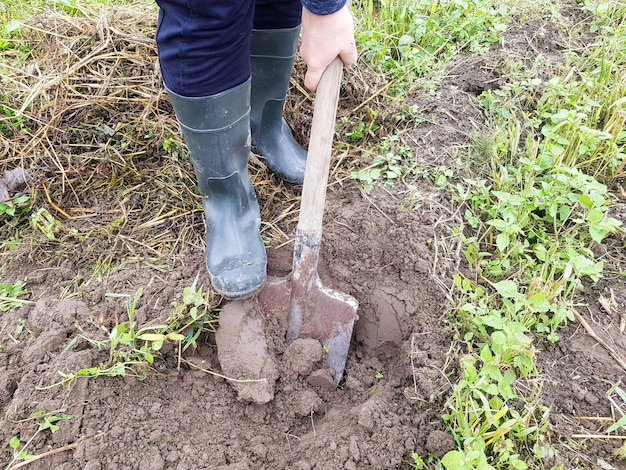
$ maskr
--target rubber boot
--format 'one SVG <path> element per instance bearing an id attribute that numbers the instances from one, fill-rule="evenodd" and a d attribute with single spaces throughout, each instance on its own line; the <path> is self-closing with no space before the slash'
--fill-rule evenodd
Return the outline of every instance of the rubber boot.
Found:
<path id="1" fill-rule="evenodd" d="M 251 37 L 251 61 L 252 75 L 251 98 L 251 119 L 252 149 L 264 159 L 269 169 L 286 181 L 299 184 L 303 183 L 307 151 L 295 141 L 290 128 L 283 117 L 283 109 L 288 89 L 298 42 L 300 27 L 288 29 L 253 30 Z"/>
<path id="2" fill-rule="evenodd" d="M 249 115 L 250 99 L 250 79 L 242 84 L 218 94 L 200 98 L 184 97 L 167 90 L 192 160 L 203 205 L 206 224 L 206 241 L 207 245 L 206 262 L 210 278 L 215 290 L 228 299 L 243 299 L 251 296 L 261 288 L 266 278 L 266 251 L 260 235 L 260 210 L 254 189 L 247 170 L 250 147 Z"/>

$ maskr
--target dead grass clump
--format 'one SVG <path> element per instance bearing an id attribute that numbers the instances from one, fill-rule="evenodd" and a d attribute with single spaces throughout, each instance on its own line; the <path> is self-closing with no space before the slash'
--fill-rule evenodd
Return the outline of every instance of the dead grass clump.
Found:
<path id="1" fill-rule="evenodd" d="M 187 161 L 177 125 L 158 72 L 156 47 L 153 39 L 157 15 L 155 6 L 147 4 L 87 11 L 77 17 L 48 9 L 23 26 L 22 35 L 29 49 L 28 62 L 4 78 L 2 104 L 12 115 L 0 119 L 2 145 L 1 168 L 23 167 L 38 178 L 38 185 L 34 187 L 35 204 L 46 208 L 63 223 L 56 240 L 43 242 L 47 256 L 51 250 L 61 255 L 78 253 L 85 261 L 118 262 L 123 259 L 162 259 L 179 252 L 186 244 L 202 244 L 202 217 L 192 169 Z"/>

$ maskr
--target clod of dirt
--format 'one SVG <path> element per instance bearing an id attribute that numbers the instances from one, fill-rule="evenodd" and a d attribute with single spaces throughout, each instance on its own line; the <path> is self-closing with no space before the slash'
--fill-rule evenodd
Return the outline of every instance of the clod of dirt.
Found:
<path id="1" fill-rule="evenodd" d="M 92 313 L 85 302 L 78 300 L 59 300 L 52 298 L 43 298 L 38 300 L 28 315 L 28 320 L 29 328 L 37 334 L 45 333 L 47 335 L 50 330 L 57 327 L 66 329 L 76 321 L 74 320 L 87 318 Z"/>
<path id="2" fill-rule="evenodd" d="M 305 377 L 313 371 L 314 365 L 322 359 L 323 351 L 322 347 L 319 341 L 311 338 L 299 338 L 290 343 L 286 349 L 284 356 L 284 363 L 286 370 Z"/>
<path id="3" fill-rule="evenodd" d="M 322 400 L 314 391 L 310 390 L 304 390 L 300 392 L 297 392 L 292 401 L 292 402 L 296 415 L 303 417 L 308 416 L 315 412 L 319 410 L 322 404 Z"/>
<path id="4" fill-rule="evenodd" d="M 29 346 L 23 351 L 23 359 L 31 363 L 36 363 L 43 362 L 48 354 L 53 351 L 57 351 L 63 343 L 67 341 L 66 329 L 53 329 L 41 335 L 31 342 Z"/>
<path id="5" fill-rule="evenodd" d="M 311 465 L 308 462 L 304 461 L 298 461 L 293 465 L 294 470 L 309 470 L 311 469 Z"/>
<path id="6" fill-rule="evenodd" d="M 265 321 L 255 302 L 251 301 L 234 301 L 226 304 L 221 312 L 219 326 L 216 335 L 218 358 L 223 374 L 234 380 L 229 381 L 237 392 L 239 400 L 261 404 L 269 402 L 274 398 L 275 384 L 278 377 L 278 370 L 273 356 L 269 352 L 265 335 Z"/>
<path id="7" fill-rule="evenodd" d="M 454 449 L 456 445 L 455 441 L 452 435 L 445 432 L 439 430 L 435 430 L 428 435 L 426 445 L 427 450 L 436 458 L 441 458 L 448 452 Z"/>
<path id="8" fill-rule="evenodd" d="M 371 402 L 367 401 L 358 411 L 358 425 L 362 427 L 367 430 L 372 430 L 374 426 L 373 409 L 374 408 Z"/>
<path id="9" fill-rule="evenodd" d="M 334 369 L 319 369 L 314 371 L 308 376 L 307 381 L 311 386 L 322 388 L 332 389 L 336 387 L 336 384 L 334 380 Z"/>
<path id="10" fill-rule="evenodd" d="M 8 374 L 4 373 L 0 378 L 0 403 L 4 404 L 8 402 L 12 397 L 18 386 L 18 381 L 15 374 Z"/>
<path id="11" fill-rule="evenodd" d="M 250 465 L 247 462 L 243 461 L 245 462 L 240 462 L 223 466 L 217 467 L 217 470 L 246 470 L 250 469 Z"/>
<path id="12" fill-rule="evenodd" d="M 362 318 L 357 329 L 357 340 L 362 343 L 365 349 L 373 353 L 380 352 L 382 348 L 387 348 L 394 352 L 402 342 L 403 335 L 398 320 L 404 316 L 406 311 L 406 306 L 404 302 L 398 298 L 398 293 L 393 288 L 379 287 L 370 293 L 370 300 L 377 314 L 376 320 L 370 319 Z"/>

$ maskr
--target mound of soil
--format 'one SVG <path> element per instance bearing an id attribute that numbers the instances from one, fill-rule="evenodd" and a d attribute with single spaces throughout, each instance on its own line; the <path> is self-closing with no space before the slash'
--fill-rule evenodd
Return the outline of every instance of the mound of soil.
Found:
<path id="1" fill-rule="evenodd" d="M 105 293 L 133 294 L 141 287 L 144 292 L 135 314 L 139 322 L 167 315 L 171 301 L 200 274 L 200 282 L 207 286 L 203 251 L 189 251 L 182 266 L 167 272 L 144 267 L 120 271 L 97 282 L 86 283 L 80 299 L 64 298 L 63 292 L 81 272 L 68 261 L 57 268 L 14 268 L 9 277 L 28 277 L 34 303 L 2 314 L 0 331 L 15 338 L 0 355 L 0 404 L 5 417 L 0 435 L 5 442 L 18 431 L 23 443 L 36 430 L 35 422 L 24 419 L 39 409 L 72 414 L 54 434 L 41 433 L 31 444 L 31 452 L 62 451 L 30 464 L 31 468 L 91 469 L 142 468 L 408 468 L 410 452 L 440 456 L 455 446 L 453 437 L 445 432 L 441 417 L 450 388 L 447 375 L 452 374 L 456 343 L 445 322 L 446 297 L 432 273 L 438 227 L 436 209 L 411 210 L 384 191 L 364 197 L 354 186 L 329 192 L 320 271 L 324 284 L 354 296 L 360 300 L 359 315 L 343 382 L 334 390 L 309 379 L 321 353 L 305 341 L 285 345 L 283 324 L 276 318 L 259 316 L 248 330 L 255 341 L 249 344 L 251 362 L 260 349 L 272 359 L 260 368 L 264 379 L 271 379 L 271 391 L 265 382 L 250 395 L 250 389 L 205 372 L 209 370 L 221 372 L 214 335 L 206 336 L 195 351 L 183 354 L 189 365 L 177 369 L 175 360 L 165 362 L 143 382 L 132 378 L 78 378 L 72 387 L 44 388 L 60 380 L 59 371 L 68 373 L 106 361 L 108 355 L 85 340 L 72 341 L 85 331 L 97 336 L 94 323 L 109 325 L 125 317 L 123 304 Z M 538 344 L 544 389 L 541 402 L 550 407 L 556 447 L 562 446 L 560 460 L 571 434 L 592 434 L 593 422 L 583 417 L 608 417 L 613 411 L 604 393 L 624 376 L 611 354 L 574 323 L 556 344 Z M 619 355 L 624 352 L 624 339 L 616 325 L 626 303 L 624 278 L 613 278 L 594 288 L 606 293 L 612 288 L 617 308 L 610 316 L 594 302 L 589 303 L 590 311 Z M 618 444 L 589 438 L 584 448 L 584 463 L 609 458 Z M 285 276 L 291 269 L 290 247 L 269 251 L 270 273 Z M 6 446 L 0 455 L 3 462 L 11 460 Z"/>
<path id="2" fill-rule="evenodd" d="M 40 389 L 60 380 L 59 371 L 70 372 L 105 361 L 108 357 L 83 339 L 68 346 L 94 316 L 109 326 L 117 315 L 124 319 L 121 301 L 109 301 L 104 293 L 133 294 L 141 287 L 144 291 L 134 318 L 151 319 L 167 314 L 170 301 L 199 274 L 206 284 L 203 251 L 190 252 L 183 266 L 166 273 L 147 268 L 129 269 L 110 275 L 80 299 L 62 298 L 62 289 L 80 273 L 69 262 L 55 269 L 38 269 L 11 274 L 28 277 L 34 303 L 2 315 L 2 332 L 13 333 L 23 321 L 24 331 L 3 351 L 1 405 L 6 418 L 2 438 L 19 428 L 22 440 L 35 430 L 34 422 L 16 423 L 36 410 L 63 410 L 74 417 L 61 423 L 59 431 L 32 443 L 33 453 L 70 445 L 75 447 L 30 464 L 34 468 L 92 468 L 388 468 L 400 466 L 410 451 L 442 453 L 454 446 L 452 437 L 444 433 L 440 415 L 449 386 L 445 376 L 446 357 L 452 341 L 440 318 L 445 312 L 445 295 L 429 275 L 433 251 L 434 214 L 400 209 L 394 200 L 367 201 L 354 187 L 330 192 L 320 270 L 324 285 L 352 294 L 361 302 L 345 379 L 335 391 L 307 379 L 322 353 L 302 340 L 286 346 L 280 322 L 259 315 L 243 331 L 252 362 L 263 349 L 274 357 L 260 368 L 273 384 L 261 383 L 259 390 L 241 392 L 237 385 L 194 368 L 166 368 L 141 382 L 133 378 L 80 378 L 69 388 Z M 210 334 L 187 359 L 201 368 L 220 371 L 215 338 Z M 270 273 L 284 275 L 292 268 L 290 247 L 269 251 Z M 226 305 L 223 311 L 226 331 L 233 322 Z M 8 449 L 3 449 L 2 461 L 9 461 Z M 219 353 L 229 354 L 226 344 Z"/>

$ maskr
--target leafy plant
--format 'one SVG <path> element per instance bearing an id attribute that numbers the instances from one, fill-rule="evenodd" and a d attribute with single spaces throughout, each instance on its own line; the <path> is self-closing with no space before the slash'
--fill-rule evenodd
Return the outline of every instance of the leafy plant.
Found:
<path id="1" fill-rule="evenodd" d="M 182 302 L 174 301 L 172 311 L 167 322 L 167 330 L 184 336 L 182 347 L 183 352 L 191 346 L 196 347 L 196 342 L 202 332 L 215 331 L 214 325 L 217 319 L 213 307 L 204 292 L 197 287 L 198 277 L 197 275 L 192 284 L 184 289 L 182 295 Z"/>
<path id="2" fill-rule="evenodd" d="M 115 376 L 131 376 L 143 381 L 146 377 L 147 370 L 154 361 L 154 354 L 160 350 L 163 344 L 163 338 L 154 338 L 150 332 L 157 328 L 163 328 L 159 325 L 140 328 L 134 317 L 134 312 L 143 293 L 143 289 L 138 289 L 132 299 L 126 302 L 128 320 L 116 324 L 108 333 L 108 339 L 104 341 L 95 341 L 81 334 L 71 342 L 66 349 L 72 346 L 79 337 L 83 338 L 94 344 L 100 349 L 104 349 L 108 347 L 109 355 L 107 362 L 94 367 L 84 368 L 74 372 L 59 372 L 62 378 L 59 382 L 44 388 L 49 388 L 61 385 L 72 386 L 76 379 L 82 377 Z M 172 339 L 181 339 L 177 336 Z"/>
<path id="3" fill-rule="evenodd" d="M 418 453 L 412 452 L 410 456 L 412 461 L 413 462 L 409 462 L 409 466 L 417 470 L 420 470 L 425 468 L 425 464 L 422 458 Z"/>
<path id="4" fill-rule="evenodd" d="M 0 283 L 0 311 L 7 311 L 13 308 L 19 307 L 30 302 L 24 299 L 20 299 L 21 296 L 28 295 L 30 292 L 25 288 L 26 284 L 26 280 L 22 281 L 18 281 L 12 284 L 10 283 Z"/>
<path id="5" fill-rule="evenodd" d="M 8 222 L 9 219 L 18 217 L 22 214 L 26 214 L 30 212 L 32 203 L 31 198 L 27 195 L 21 195 L 12 199 L 10 203 L 4 202 L 0 202 L 0 219 L 4 219 Z"/>
<path id="6" fill-rule="evenodd" d="M 477 139 L 469 154 L 485 165 L 479 174 L 448 186 L 464 210 L 463 252 L 474 275 L 472 279 L 460 274 L 454 277 L 452 318 L 467 347 L 466 355 L 460 360 L 459 375 L 443 417 L 457 440 L 458 447 L 444 456 L 440 463 L 447 469 L 494 468 L 528 468 L 531 461 L 554 452 L 542 437 L 547 425 L 548 410 L 539 405 L 540 386 L 534 378 L 537 374 L 534 357 L 533 336 L 551 341 L 559 340 L 559 328 L 574 319 L 572 309 L 585 277 L 595 282 L 603 275 L 604 261 L 595 257 L 593 247 L 621 229 L 621 222 L 609 216 L 611 194 L 602 180 L 623 176 L 624 155 L 623 64 L 623 22 L 621 29 L 614 29 L 617 39 L 601 37 L 584 55 L 572 55 L 569 62 L 577 67 L 574 74 L 571 68 L 545 82 L 528 74 L 502 88 L 484 93 L 480 101 L 494 130 Z M 625 422 L 620 418 L 609 430 L 619 429 Z M 523 456 L 523 450 L 533 448 L 533 456 Z M 599 24 L 613 24 L 605 18 Z"/>
<path id="7" fill-rule="evenodd" d="M 96 346 L 100 350 L 109 349 L 109 358 L 105 363 L 71 372 L 59 372 L 62 378 L 59 382 L 44 388 L 48 388 L 63 385 L 70 387 L 79 377 L 105 377 L 130 376 L 142 380 L 146 378 L 148 369 L 152 367 L 165 342 L 173 342 L 177 344 L 180 353 L 191 346 L 196 347 L 196 342 L 201 333 L 214 329 L 212 325 L 216 318 L 213 313 L 213 309 L 202 290 L 197 287 L 198 276 L 191 285 L 185 288 L 182 295 L 182 302 L 174 302 L 172 311 L 166 321 L 162 323 L 140 326 L 136 320 L 134 313 L 143 293 L 143 289 L 138 289 L 134 296 L 126 302 L 128 320 L 118 323 L 109 331 L 107 340 L 95 340 L 81 333 L 71 341 L 65 349 L 69 349 L 81 338 Z M 118 297 L 120 294 L 109 294 L 109 297 Z M 79 331 L 83 329 L 78 325 Z"/>
<path id="8" fill-rule="evenodd" d="M 625 176 L 626 154 L 623 149 L 626 139 L 625 119 L 626 99 L 626 77 L 624 70 L 626 55 L 623 45 L 625 36 L 623 25 L 624 9 L 608 3 L 594 4 L 589 3 L 585 6 L 596 15 L 596 29 L 607 29 L 612 33 L 598 35 L 595 42 L 582 54 L 569 53 L 568 66 L 555 76 L 545 81 L 534 76 L 525 76 L 497 90 L 487 91 L 480 97 L 488 117 L 494 120 L 498 127 L 508 128 L 514 120 L 520 119 L 522 129 L 538 137 L 536 143 L 543 167 L 571 166 L 598 178 L 617 178 Z"/>
<path id="9" fill-rule="evenodd" d="M 476 52 L 485 50 L 488 45 L 498 40 L 502 32 L 506 31 L 510 8 L 505 4 L 486 1 L 471 2 L 464 0 L 457 0 L 446 2 L 433 2 L 428 0 L 390 1 L 361 0 L 355 2 L 355 11 L 361 12 L 361 25 L 357 39 L 365 61 L 374 65 L 395 80 L 410 81 L 425 74 L 436 75 L 435 70 L 441 70 L 450 59 L 461 50 Z M 399 86 L 395 91 L 402 93 Z"/>
<path id="10" fill-rule="evenodd" d="M 143 289 L 139 288 L 131 300 L 126 302 L 128 320 L 117 324 L 109 331 L 108 339 L 109 345 L 109 358 L 104 367 L 86 369 L 85 375 L 107 375 L 111 376 L 122 375 L 131 375 L 141 380 L 145 379 L 147 368 L 154 363 L 154 355 L 160 351 L 165 340 L 180 341 L 185 338 L 175 332 L 163 333 L 166 325 L 149 325 L 140 327 L 134 317 L 134 312 L 143 293 Z"/>
<path id="11" fill-rule="evenodd" d="M 35 432 L 26 442 L 22 442 L 20 436 L 16 435 L 11 438 L 9 442 L 9 446 L 13 453 L 13 458 L 4 469 L 8 470 L 12 468 L 20 461 L 36 460 L 39 456 L 36 454 L 31 454 L 29 448 L 35 438 L 44 431 L 56 432 L 59 428 L 58 423 L 62 421 L 71 419 L 74 416 L 64 413 L 54 413 L 46 411 L 37 411 L 33 414 L 33 418 L 37 421 L 38 428 Z"/>
<path id="12" fill-rule="evenodd" d="M 24 318 L 19 318 L 13 334 L 14 335 L 8 334 L 11 340 L 16 344 L 20 341 L 18 339 L 25 331 L 33 337 L 35 336 L 31 330 L 27 328 L 26 324 L 27 320 Z"/>
<path id="13" fill-rule="evenodd" d="M 377 154 L 365 167 L 351 171 L 351 177 L 362 182 L 366 193 L 370 193 L 374 186 L 375 182 L 384 181 L 382 182 L 391 183 L 398 180 L 408 172 L 413 163 L 414 158 L 411 149 L 407 146 L 399 142 L 399 137 L 395 135 L 383 139 L 378 146 Z"/>
<path id="14" fill-rule="evenodd" d="M 499 173 L 493 181 L 493 188 L 489 188 L 485 180 L 467 180 L 472 189 L 468 193 L 464 187 L 457 188 L 458 194 L 467 200 L 466 221 L 482 233 L 481 237 L 466 238 L 466 258 L 481 274 L 493 278 L 504 277 L 514 268 L 521 284 L 528 286 L 525 294 L 528 300 L 527 308 L 538 313 L 550 311 L 555 314 L 563 310 L 554 299 L 568 299 L 582 286 L 580 279 L 586 275 L 596 281 L 602 273 L 603 261 L 596 261 L 591 249 L 592 243 L 600 243 L 605 236 L 616 231 L 621 222 L 606 215 L 610 202 L 607 188 L 592 177 L 570 167 L 543 167 L 546 161 L 539 156 L 519 157 L 519 167 L 499 167 Z M 559 320 L 566 319 L 559 314 Z"/>
<path id="15" fill-rule="evenodd" d="M 41 208 L 31 215 L 31 223 L 34 229 L 44 234 L 49 240 L 53 241 L 57 240 L 56 236 L 61 226 L 61 222 L 53 217 L 48 210 L 44 208 Z"/>

